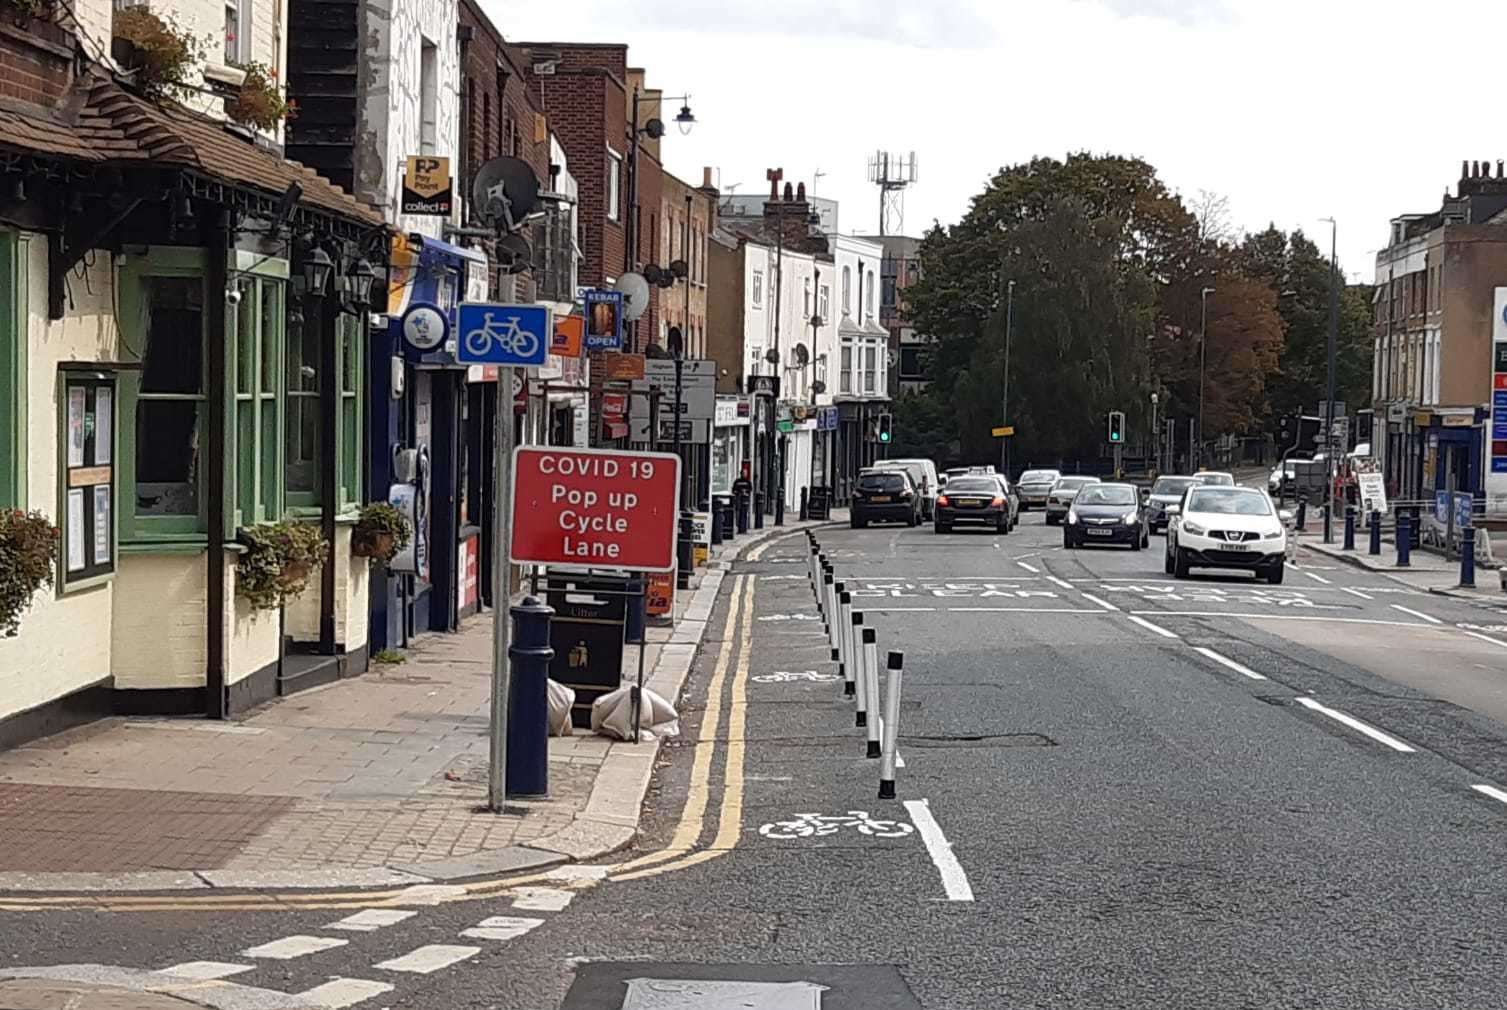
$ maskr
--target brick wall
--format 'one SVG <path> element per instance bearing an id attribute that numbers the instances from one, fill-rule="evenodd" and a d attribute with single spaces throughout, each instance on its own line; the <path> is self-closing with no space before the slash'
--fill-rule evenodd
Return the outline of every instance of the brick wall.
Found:
<path id="1" fill-rule="evenodd" d="M 681 326 L 687 337 L 688 356 L 707 357 L 707 327 L 708 238 L 715 219 L 716 191 L 692 186 L 669 173 L 663 173 L 662 182 L 660 241 L 655 253 L 657 263 L 667 266 L 676 259 L 684 259 L 690 269 L 690 302 L 689 319 L 686 310 L 686 290 L 683 284 L 657 291 L 658 312 L 665 325 Z M 685 244 L 686 196 L 691 196 L 689 249 Z"/>
<path id="2" fill-rule="evenodd" d="M 68 33 L 50 23 L 42 22 L 33 24 L 18 16 L 5 18 L 0 31 L 0 97 L 51 108 L 66 94 L 72 79 Z"/>

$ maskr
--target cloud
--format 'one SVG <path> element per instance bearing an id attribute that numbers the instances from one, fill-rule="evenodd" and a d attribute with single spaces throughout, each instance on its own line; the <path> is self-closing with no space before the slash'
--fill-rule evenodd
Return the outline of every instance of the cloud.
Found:
<path id="1" fill-rule="evenodd" d="M 1122 17 L 1140 17 L 1171 22 L 1189 28 L 1227 25 L 1236 20 L 1236 14 L 1230 0 L 1079 0 L 1079 2 L 1094 3 Z"/>

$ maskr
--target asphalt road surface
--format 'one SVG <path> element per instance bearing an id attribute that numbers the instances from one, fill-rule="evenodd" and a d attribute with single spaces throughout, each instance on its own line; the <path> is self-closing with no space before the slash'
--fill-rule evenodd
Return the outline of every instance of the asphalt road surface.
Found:
<path id="1" fill-rule="evenodd" d="M 1061 548 L 1061 535 L 1032 512 L 1013 534 L 886 527 L 822 529 L 819 538 L 885 652 L 904 652 L 896 799 L 878 799 L 880 774 L 835 669 L 806 575 L 804 535 L 774 541 L 732 569 L 682 707 L 683 731 L 658 773 L 639 842 L 600 866 L 523 884 L 479 900 L 390 901 L 359 930 L 332 926 L 362 904 L 332 910 L 111 912 L 77 910 L 0 914 L 0 949 L 11 966 L 85 962 L 153 969 L 199 960 L 237 969 L 230 981 L 357 1007 L 613 1010 L 620 1008 L 928 1008 L 1469 1008 L 1507 1005 L 1501 911 L 1507 896 L 1507 611 L 1435 596 L 1301 552 L 1280 588 L 1237 574 L 1163 575 L 1160 537 L 1148 551 Z"/>

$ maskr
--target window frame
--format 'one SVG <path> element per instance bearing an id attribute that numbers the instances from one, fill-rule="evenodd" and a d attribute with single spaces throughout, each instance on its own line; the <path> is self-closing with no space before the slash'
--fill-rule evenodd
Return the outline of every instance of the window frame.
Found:
<path id="1" fill-rule="evenodd" d="M 28 241 L 19 230 L 0 228 L 0 508 L 27 508 L 27 436 L 28 382 L 27 367 L 28 321 L 26 292 L 28 288 Z"/>
<path id="2" fill-rule="evenodd" d="M 117 523 L 120 548 L 127 551 L 132 544 L 208 542 L 206 458 L 202 453 L 198 470 L 198 508 L 196 516 L 137 516 L 137 473 L 136 462 L 138 410 L 141 399 L 141 368 L 123 370 L 119 382 L 117 415 L 120 430 L 117 437 L 119 473 Z M 146 347 L 146 334 L 137 330 L 144 293 L 143 283 L 150 278 L 197 279 L 203 288 L 202 364 L 199 430 L 206 431 L 208 416 L 205 411 L 216 406 L 209 403 L 208 374 L 209 315 L 216 303 L 207 289 L 207 250 L 201 248 L 153 246 L 145 256 L 134 256 L 118 267 L 117 282 L 119 286 L 117 317 L 123 359 L 145 365 L 141 355 Z M 228 461 L 219 461 L 219 465 L 229 466 Z"/>
<path id="3" fill-rule="evenodd" d="M 235 48 L 233 52 L 227 37 L 224 52 L 225 64 L 233 66 L 244 66 L 252 62 L 252 26 L 253 22 L 251 8 L 253 0 L 224 0 L 224 7 L 227 15 L 234 11 L 235 31 Z M 227 16 L 227 27 L 231 17 Z"/>
<path id="4" fill-rule="evenodd" d="M 608 160 L 607 184 L 605 198 L 607 219 L 614 222 L 622 222 L 622 175 L 623 156 L 609 146 L 606 151 Z"/>
<path id="5" fill-rule="evenodd" d="M 764 271 L 760 269 L 756 269 L 752 271 L 752 305 L 757 308 L 762 308 L 764 300 Z"/>
<path id="6" fill-rule="evenodd" d="M 227 320 L 229 376 L 230 420 L 227 427 L 233 471 L 227 486 L 234 491 L 230 512 L 232 529 L 280 519 L 285 512 L 284 440 L 286 420 L 286 338 L 290 269 L 287 260 L 268 260 L 237 250 L 228 281 L 238 287 L 249 285 L 250 292 Z M 271 359 L 266 358 L 269 339 L 260 312 L 265 286 L 276 285 L 281 293 L 273 316 L 274 330 L 271 340 Z M 249 363 L 254 367 L 253 392 L 242 393 L 241 369 Z M 250 445 L 243 437 L 242 409 L 249 404 L 252 421 Z M 252 331 L 248 349 L 241 323 L 242 313 L 251 312 Z M 271 386 L 263 389 L 263 379 L 270 366 Z M 250 498 L 244 481 L 252 480 Z M 269 418 L 272 432 L 266 431 Z"/>

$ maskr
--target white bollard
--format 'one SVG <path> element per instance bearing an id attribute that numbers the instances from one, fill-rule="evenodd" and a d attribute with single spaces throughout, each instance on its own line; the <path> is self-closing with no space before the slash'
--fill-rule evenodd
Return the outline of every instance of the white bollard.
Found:
<path id="1" fill-rule="evenodd" d="M 820 584 L 820 571 L 819 567 L 820 551 L 819 547 L 813 542 L 809 547 L 808 558 L 808 577 L 811 589 L 820 609 L 821 603 Z"/>
<path id="2" fill-rule="evenodd" d="M 863 655 L 862 666 L 864 691 L 870 707 L 874 710 L 874 717 L 867 720 L 867 758 L 879 758 L 882 750 L 879 729 L 882 721 L 879 715 L 880 702 L 879 695 L 879 679 L 877 653 L 877 633 L 874 627 L 863 627 L 862 632 L 862 645 Z"/>
<path id="3" fill-rule="evenodd" d="M 855 726 L 861 728 L 867 726 L 868 703 L 866 654 L 862 646 L 862 638 L 869 629 L 864 627 L 864 614 L 855 610 L 852 614 L 851 630 L 851 653 L 854 658 L 856 694 Z"/>
<path id="4" fill-rule="evenodd" d="M 884 704 L 884 717 L 880 791 L 879 799 L 892 799 L 896 798 L 895 777 L 898 737 L 898 721 L 903 668 L 903 652 L 891 650 L 888 654 L 888 679 Z"/>
<path id="5" fill-rule="evenodd" d="M 834 629 L 836 617 L 834 576 L 829 566 L 823 571 L 823 595 L 825 599 L 824 610 L 824 623 L 832 652 L 831 659 L 835 662 L 838 658 L 836 650 L 836 640 Z"/>
<path id="6" fill-rule="evenodd" d="M 852 598 L 849 592 L 843 591 L 839 598 L 839 633 L 842 671 L 844 679 L 844 697 L 851 697 L 855 695 L 856 687 L 856 663 L 853 645 L 854 640 L 852 618 Z"/>

